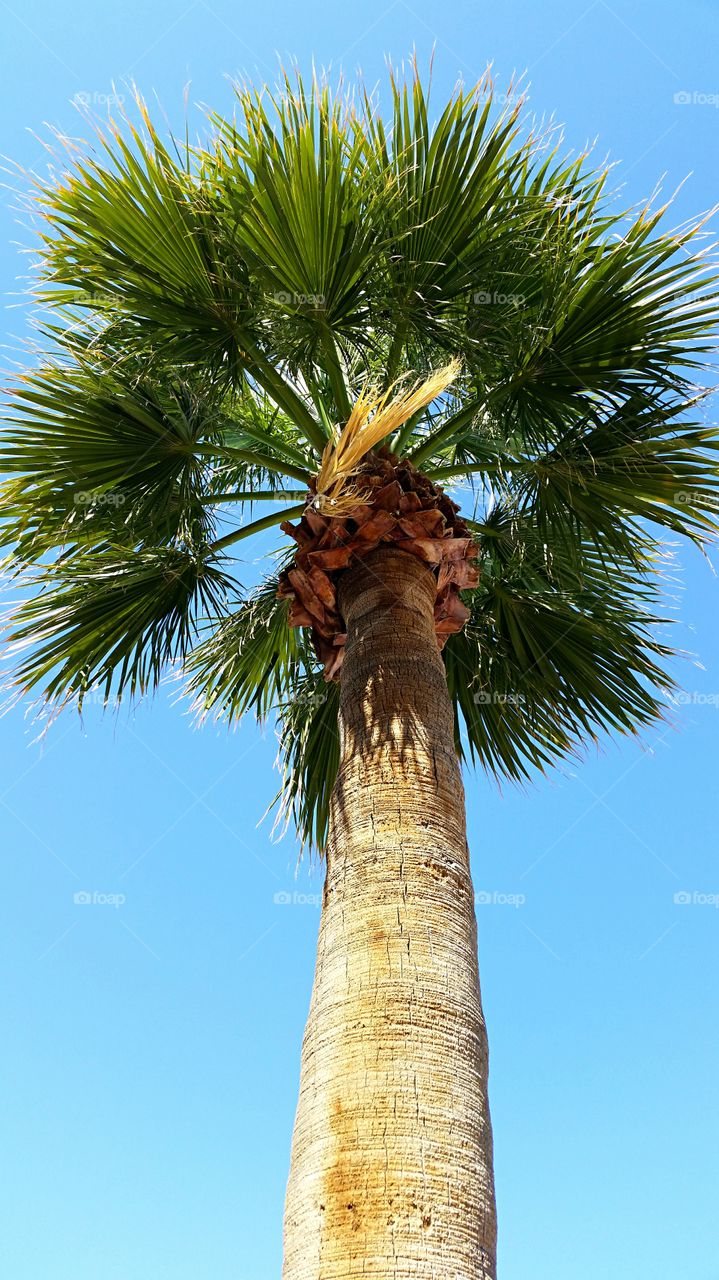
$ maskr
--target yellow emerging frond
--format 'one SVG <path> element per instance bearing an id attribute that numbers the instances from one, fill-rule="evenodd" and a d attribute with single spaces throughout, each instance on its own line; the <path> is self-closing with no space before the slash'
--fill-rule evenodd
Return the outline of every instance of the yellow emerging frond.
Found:
<path id="1" fill-rule="evenodd" d="M 344 516 L 357 500 L 356 491 L 348 483 L 356 473 L 367 453 L 443 392 L 458 375 L 461 364 L 454 359 L 449 365 L 438 370 L 409 390 L 396 394 L 397 382 L 381 393 L 376 386 L 369 383 L 363 388 L 344 427 L 335 441 L 329 443 L 324 450 L 317 480 L 317 506 L 328 514 Z"/>

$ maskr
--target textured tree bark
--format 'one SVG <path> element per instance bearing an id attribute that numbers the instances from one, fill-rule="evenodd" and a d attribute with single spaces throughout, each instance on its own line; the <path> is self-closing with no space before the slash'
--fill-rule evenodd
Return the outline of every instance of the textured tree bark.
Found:
<path id="1" fill-rule="evenodd" d="M 342 1280 L 371 1276 L 392 1280 L 495 1280 L 496 1236 L 491 1133 L 487 1093 L 487 1045 L 478 978 L 474 900 L 468 864 L 463 789 L 453 741 L 453 715 L 432 618 L 437 580 L 417 558 L 383 547 L 343 577 L 339 600 L 348 631 L 340 698 L 341 763 L 332 801 L 326 876 L 314 988 L 302 1053 L 301 1080 L 286 1204 L 284 1280 Z"/>

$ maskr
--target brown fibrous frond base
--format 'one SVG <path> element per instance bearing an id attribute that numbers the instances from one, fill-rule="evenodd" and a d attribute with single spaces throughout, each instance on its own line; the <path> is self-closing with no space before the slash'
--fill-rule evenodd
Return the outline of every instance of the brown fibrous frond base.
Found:
<path id="1" fill-rule="evenodd" d="M 346 635 L 337 600 L 337 579 L 352 563 L 363 558 L 380 545 L 391 545 L 423 560 L 438 578 L 434 613 L 437 638 L 441 648 L 449 635 L 461 630 L 470 613 L 458 593 L 477 584 L 479 576 L 476 560 L 478 549 L 456 505 L 443 490 L 415 468 L 409 460 L 396 458 L 386 447 L 367 456 L 361 472 L 352 478 L 352 492 L 357 504 L 335 516 L 316 499 L 314 486 L 310 487 L 309 503 L 298 525 L 286 522 L 280 527 L 299 544 L 293 564 L 281 574 L 278 596 L 290 599 L 289 626 L 309 626 L 316 654 L 323 663 L 325 680 L 337 679 L 341 665 Z"/>

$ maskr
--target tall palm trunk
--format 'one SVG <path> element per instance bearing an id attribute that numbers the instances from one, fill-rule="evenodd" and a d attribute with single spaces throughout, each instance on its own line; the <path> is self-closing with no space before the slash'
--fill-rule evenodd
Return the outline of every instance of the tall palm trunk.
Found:
<path id="1" fill-rule="evenodd" d="M 340 1280 L 371 1275 L 394 1280 L 494 1280 L 496 1235 L 485 1027 L 480 1003 L 473 894 L 468 865 L 463 790 L 453 739 L 453 715 L 434 629 L 435 578 L 419 560 L 401 551 L 383 547 L 343 577 L 339 602 L 349 635 L 341 676 L 341 763 L 332 801 L 326 875 L 314 988 L 302 1055 L 301 1080 L 286 1206 L 284 1280 Z"/>

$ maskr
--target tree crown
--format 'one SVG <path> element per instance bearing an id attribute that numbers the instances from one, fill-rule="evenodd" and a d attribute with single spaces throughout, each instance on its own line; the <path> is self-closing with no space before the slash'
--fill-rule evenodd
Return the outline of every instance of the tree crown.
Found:
<path id="1" fill-rule="evenodd" d="M 244 592 L 237 579 L 239 544 L 302 511 L 323 454 L 368 388 L 411 387 L 454 360 L 460 371 L 448 387 L 399 426 L 384 443 L 436 482 L 461 489 L 479 552 L 480 584 L 465 594 L 471 620 L 443 649 L 460 755 L 518 779 L 605 730 L 636 731 L 661 712 L 669 647 L 657 638 L 663 530 L 701 542 L 716 529 L 717 431 L 702 422 L 700 384 L 719 317 L 719 295 L 700 220 L 667 232 L 661 208 L 624 209 L 608 190 L 608 171 L 587 156 L 564 158 L 553 138 L 528 124 L 520 101 L 498 109 L 488 78 L 469 91 L 460 86 L 434 119 L 421 78 L 392 78 L 387 116 L 360 85 L 353 94 L 286 75 L 275 93 L 238 87 L 235 119 L 211 117 L 212 135 L 202 145 L 163 139 L 139 99 L 140 120 L 98 130 L 93 144 L 70 144 L 59 175 L 35 183 L 40 235 L 38 297 L 45 354 L 15 385 L 0 444 L 3 513 L 10 568 L 30 581 L 30 595 L 13 613 L 10 638 L 15 683 L 59 706 L 99 688 L 106 695 L 141 695 L 155 686 L 170 663 L 181 663 L 199 709 L 227 716 L 280 714 L 285 797 L 302 834 L 322 845 L 337 757 L 337 687 L 324 683 L 306 633 L 290 629 L 276 583 L 288 555 L 257 589 Z"/>

